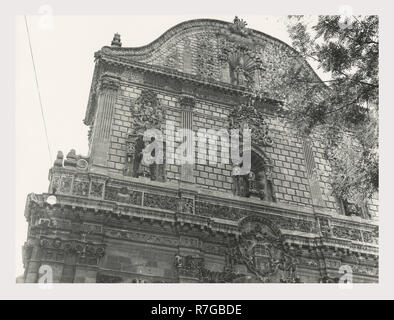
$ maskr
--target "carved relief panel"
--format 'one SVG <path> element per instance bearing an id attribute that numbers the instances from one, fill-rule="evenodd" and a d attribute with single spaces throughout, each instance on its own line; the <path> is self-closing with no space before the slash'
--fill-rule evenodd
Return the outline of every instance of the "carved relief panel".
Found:
<path id="1" fill-rule="evenodd" d="M 248 217 L 241 223 L 240 228 L 242 233 L 236 245 L 230 249 L 228 256 L 228 265 L 230 269 L 237 273 L 248 275 L 260 282 L 287 282 L 292 283 L 300 281 L 297 272 L 297 259 L 284 248 L 279 230 L 275 227 L 267 220 L 255 217 Z"/>

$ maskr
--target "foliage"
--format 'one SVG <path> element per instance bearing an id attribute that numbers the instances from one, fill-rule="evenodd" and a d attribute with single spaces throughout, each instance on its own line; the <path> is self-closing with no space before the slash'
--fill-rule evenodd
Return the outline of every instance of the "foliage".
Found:
<path id="1" fill-rule="evenodd" d="M 321 16 L 312 23 L 305 16 L 290 16 L 289 31 L 293 47 L 308 61 L 330 76 L 328 81 L 316 81 L 316 77 L 301 71 L 302 62 L 295 60 L 294 67 L 288 72 L 286 85 L 290 92 L 297 92 L 287 96 L 286 105 L 291 106 L 286 111 L 304 133 L 311 135 L 319 133 L 326 142 L 325 154 L 333 170 L 334 176 L 332 183 L 337 196 L 343 199 L 364 199 L 378 191 L 378 76 L 378 16 L 354 16 L 346 18 L 342 16 Z"/>

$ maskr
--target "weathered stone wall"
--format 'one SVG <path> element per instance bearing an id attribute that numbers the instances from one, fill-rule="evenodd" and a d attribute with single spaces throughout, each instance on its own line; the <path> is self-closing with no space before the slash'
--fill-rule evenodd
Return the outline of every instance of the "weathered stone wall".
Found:
<path id="1" fill-rule="evenodd" d="M 314 204 L 325 208 L 334 213 L 341 213 L 338 203 L 332 193 L 330 182 L 331 169 L 328 162 L 324 156 L 323 142 L 316 139 L 308 141 L 298 135 L 295 129 L 284 123 L 283 119 L 267 113 L 266 118 L 269 125 L 269 132 L 273 139 L 273 145 L 264 147 L 264 152 L 273 162 L 273 180 L 275 196 L 278 202 L 310 207 Z M 112 122 L 110 144 L 107 163 L 109 170 L 123 175 L 126 161 L 126 140 L 131 127 L 132 108 L 142 91 L 152 89 L 142 85 L 128 82 L 123 82 L 117 94 Z M 209 163 L 209 149 L 199 150 L 196 138 L 195 145 L 195 163 L 193 169 L 196 184 L 201 188 L 231 193 L 233 180 L 231 173 L 232 168 L 229 153 L 227 158 L 221 158 L 221 148 L 217 149 L 217 163 Z M 197 100 L 193 113 L 193 129 L 196 133 L 199 129 L 228 130 L 228 117 L 232 106 L 201 100 Z M 176 130 L 181 129 L 181 115 L 182 109 L 179 103 L 179 95 L 166 92 L 156 89 L 158 99 L 165 109 L 165 119 L 174 123 Z M 167 181 L 180 181 L 181 166 L 176 164 L 166 164 L 166 175 Z M 313 156 L 313 164 L 307 164 L 304 144 L 308 144 Z M 377 208 L 377 200 L 373 199 L 369 204 L 368 208 L 373 217 L 376 218 Z M 317 177 L 312 177 L 308 172 L 307 165 L 313 166 Z M 312 195 L 311 186 L 314 178 L 317 182 L 316 192 Z M 178 141 L 170 152 L 174 152 L 182 142 Z M 205 164 L 201 163 L 205 151 Z"/>
<path id="2" fill-rule="evenodd" d="M 161 68 L 159 72 L 171 74 L 178 71 L 177 76 L 189 74 L 206 84 L 211 83 L 234 84 L 231 79 L 229 67 L 233 60 L 241 64 L 243 69 L 252 74 L 261 62 L 263 71 L 253 75 L 254 86 L 268 98 L 279 100 L 283 98 L 286 79 L 298 67 L 302 75 L 314 81 L 321 81 L 307 63 L 288 45 L 263 33 L 244 28 L 243 24 L 229 24 L 213 20 L 196 20 L 183 23 L 169 30 L 151 44 L 140 48 L 128 48 L 104 47 L 100 52 L 125 63 L 130 62 Z M 332 213 L 342 213 L 343 208 L 333 194 L 330 184 L 331 169 L 323 154 L 324 150 L 324 138 L 314 138 L 310 141 L 298 135 L 296 131 L 275 115 L 275 111 L 265 114 L 274 143 L 272 147 L 263 147 L 264 152 L 274 163 L 272 175 L 276 200 L 280 202 L 309 207 L 313 205 L 325 208 Z M 165 111 L 165 119 L 173 122 L 178 130 L 182 125 L 182 109 L 179 103 L 180 94 L 174 92 L 173 78 L 160 81 L 158 75 L 149 76 L 158 80 L 145 82 L 147 75 L 138 71 L 118 67 L 113 70 L 122 79 L 115 104 L 112 125 L 111 141 L 107 166 L 115 172 L 122 173 L 125 164 L 126 140 L 130 128 L 133 115 L 131 109 L 142 90 L 154 90 Z M 198 163 L 202 156 L 203 150 L 198 150 L 196 145 L 196 162 L 192 169 L 193 177 L 190 182 L 194 182 L 202 188 L 231 193 L 233 180 L 231 176 L 232 167 L 227 158 L 221 159 L 220 149 L 217 154 L 219 163 L 214 165 Z M 202 98 L 197 94 L 196 103 L 193 109 L 193 130 L 204 129 L 220 130 L 228 128 L 228 117 L 234 106 L 233 102 L 225 104 Z M 166 164 L 166 181 L 178 181 L 182 179 L 182 168 L 175 164 Z M 377 199 L 368 202 L 368 213 L 377 220 Z M 194 84 L 194 93 L 203 92 L 203 84 Z M 170 152 L 175 151 L 177 142 L 174 147 L 168 146 Z M 94 78 L 101 77 L 99 71 Z M 301 91 L 293 94 L 303 95 Z M 239 60 L 242 55 L 243 63 Z"/>

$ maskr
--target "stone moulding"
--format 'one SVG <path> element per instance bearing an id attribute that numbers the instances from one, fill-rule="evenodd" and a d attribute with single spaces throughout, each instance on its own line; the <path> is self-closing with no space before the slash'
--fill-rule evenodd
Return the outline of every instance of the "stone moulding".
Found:
<path id="1" fill-rule="evenodd" d="M 96 68 L 101 64 L 117 68 L 121 67 L 125 69 L 133 69 L 146 74 L 152 73 L 156 76 L 162 76 L 168 79 L 176 79 L 183 82 L 183 86 L 190 82 L 198 92 L 205 88 L 210 88 L 221 95 L 225 96 L 229 94 L 232 95 L 238 99 L 244 100 L 245 96 L 252 93 L 250 90 L 234 85 L 222 82 L 212 80 L 208 81 L 201 80 L 198 76 L 181 72 L 170 68 L 152 65 L 135 61 L 128 61 L 119 57 L 115 57 L 100 53 Z M 97 99 L 95 98 L 97 94 L 96 90 L 91 90 L 89 101 L 84 122 L 87 125 L 91 125 L 94 117 L 94 113 L 96 109 L 96 105 Z M 280 106 L 282 102 L 271 97 L 267 96 L 263 96 L 258 99 L 264 102 L 269 102 L 276 106 Z M 144 85 L 156 87 L 160 85 L 151 83 L 145 75 Z M 166 84 L 167 89 L 178 90 L 175 85 L 174 88 L 168 87 L 169 83 Z M 120 81 L 129 82 L 129 79 L 122 79 Z M 233 104 L 237 102 L 233 100 Z"/>
<path id="2" fill-rule="evenodd" d="M 45 226 L 38 225 L 33 227 L 31 237 L 42 233 L 36 228 L 45 228 L 46 234 L 41 236 L 40 246 L 45 249 L 44 261 L 63 261 L 65 255 L 75 255 L 81 264 L 96 265 L 104 252 L 100 249 L 96 250 L 88 250 L 88 256 L 83 255 L 84 246 L 96 247 L 105 249 L 105 245 L 94 241 L 71 240 L 71 246 L 66 245 L 68 240 L 57 241 L 57 236 L 71 229 L 73 224 L 61 223 L 59 219 L 66 220 L 72 218 L 69 214 L 65 215 L 64 210 L 70 213 L 77 212 L 86 221 L 94 219 L 98 222 L 92 223 L 83 222 L 86 227 L 79 232 L 87 232 L 91 229 L 90 237 L 106 242 L 105 238 L 112 238 L 172 247 L 180 245 L 181 238 L 177 238 L 176 233 L 172 234 L 168 229 L 165 234 L 156 230 L 158 234 L 142 229 L 135 230 L 135 226 L 126 223 L 131 217 L 146 221 L 149 226 L 168 224 L 177 228 L 185 235 L 189 234 L 189 229 L 199 233 L 200 245 L 182 241 L 182 247 L 196 248 L 201 255 L 205 253 L 226 256 L 227 250 L 218 251 L 217 247 L 230 243 L 236 244 L 238 240 L 242 235 L 241 229 L 247 229 L 248 224 L 257 222 L 268 226 L 280 239 L 286 251 L 298 257 L 288 265 L 290 269 L 283 280 L 293 281 L 293 270 L 291 266 L 295 263 L 303 268 L 321 269 L 318 262 L 325 257 L 335 258 L 343 263 L 359 266 L 354 274 L 373 276 L 377 261 L 377 248 L 372 248 L 367 245 L 356 245 L 345 239 L 321 239 L 317 236 L 308 240 L 302 235 L 289 235 L 272 216 L 263 216 L 252 214 L 230 225 L 226 223 L 217 221 L 213 218 L 202 217 L 194 214 L 164 213 L 159 209 L 126 206 L 117 206 L 112 208 L 120 208 L 120 216 L 111 211 L 110 206 L 106 207 L 107 202 L 101 202 L 101 210 L 94 214 L 94 205 L 90 206 L 88 202 L 97 204 L 97 200 L 87 199 L 82 203 L 73 205 L 72 196 L 58 196 L 60 203 L 51 207 L 45 203 L 45 195 L 35 195 L 28 202 L 27 210 L 37 213 L 51 210 L 52 220 L 56 219 L 57 223 Z M 205 234 L 222 234 L 229 240 L 222 239 L 219 244 L 213 246 L 206 242 Z M 334 274 L 337 268 L 327 266 L 325 270 Z M 122 221 L 121 227 L 116 221 Z M 50 231 L 56 229 L 56 234 Z M 352 257 L 351 262 L 347 257 Z M 303 261 L 297 261 L 301 257 Z M 316 257 L 314 252 L 319 253 Z M 124 221 L 122 217 L 127 217 Z"/>
<path id="3" fill-rule="evenodd" d="M 54 238 L 46 236 L 40 236 L 39 240 L 39 244 L 41 248 L 45 253 L 45 258 L 51 258 L 54 254 L 58 257 L 63 257 L 69 255 L 77 257 L 79 263 L 97 264 L 101 258 L 105 255 L 105 250 L 106 246 L 102 243 L 94 243 L 89 241 L 75 240 L 65 240 L 58 238 Z"/>
<path id="4" fill-rule="evenodd" d="M 140 219 L 150 221 L 156 221 L 159 223 L 168 223 L 172 225 L 177 224 L 184 226 L 196 227 L 202 230 L 231 234 L 235 236 L 239 235 L 238 226 L 239 222 L 231 223 L 231 221 L 224 219 L 217 220 L 213 215 L 209 216 L 191 214 L 171 213 L 164 213 L 162 209 L 127 205 L 110 205 L 105 201 L 100 201 L 99 212 L 108 216 L 112 216 L 116 219 L 120 219 L 123 217 Z M 265 219 L 276 225 L 287 237 L 293 237 L 287 231 L 297 231 L 297 238 L 303 234 L 313 235 L 312 239 L 320 238 L 312 228 L 314 227 L 312 221 L 304 220 L 299 220 L 292 218 L 288 218 L 276 215 L 257 214 L 261 219 Z M 353 248 L 358 251 L 376 253 L 375 247 L 365 241 L 363 247 L 357 246 L 352 240 L 350 244 L 347 237 L 340 238 L 336 237 L 324 238 L 323 242 L 339 248 Z M 70 207 L 74 210 L 80 210 L 84 211 L 89 210 L 93 211 L 97 210 L 97 202 L 94 200 L 87 199 L 78 205 L 68 196 L 59 196 L 59 205 L 61 208 Z M 238 221 L 243 221 L 252 217 L 256 217 L 256 212 L 249 212 L 242 216 Z M 49 205 L 42 204 L 41 208 L 45 210 Z M 37 204 L 29 203 L 29 208 L 32 204 L 32 211 Z M 47 195 L 42 195 L 44 199 Z M 58 224 L 59 228 L 62 225 Z"/>
<path id="5" fill-rule="evenodd" d="M 196 191 L 188 191 L 188 199 L 194 199 L 192 211 L 195 215 L 230 221 L 237 221 L 241 218 L 256 212 L 263 216 L 269 216 L 277 220 L 283 229 L 300 231 L 315 234 L 319 228 L 315 222 L 315 214 L 307 208 L 268 202 L 255 202 L 239 197 L 223 198 L 218 194 L 214 196 Z M 111 179 L 105 176 L 85 174 L 68 169 L 55 167 L 51 169 L 50 180 L 54 180 L 61 185 L 63 178 L 66 182 L 66 189 L 58 188 L 58 195 L 77 195 L 75 193 L 71 194 L 71 190 L 75 190 L 72 184 L 76 181 L 100 181 L 103 185 L 104 194 L 100 199 L 124 205 L 135 205 L 139 206 L 143 203 L 143 207 L 155 208 L 172 212 L 183 211 L 178 198 L 179 189 L 167 187 L 164 189 L 158 184 L 147 185 L 142 183 Z M 320 227 L 323 236 L 355 240 L 360 239 L 365 243 L 377 244 L 378 232 L 378 226 L 374 224 L 353 221 L 345 222 L 328 215 L 319 214 Z M 79 202 L 84 203 L 88 200 L 93 201 L 98 198 L 90 190 L 89 196 L 80 196 Z M 360 230 L 355 233 L 351 231 L 344 231 L 344 227 L 354 230 Z M 243 209 L 244 202 L 248 204 L 248 210 Z M 366 239 L 353 235 L 360 233 Z M 118 194 L 110 196 L 112 190 Z M 121 189 L 127 190 L 122 194 Z M 146 200 L 142 200 L 146 193 Z"/>

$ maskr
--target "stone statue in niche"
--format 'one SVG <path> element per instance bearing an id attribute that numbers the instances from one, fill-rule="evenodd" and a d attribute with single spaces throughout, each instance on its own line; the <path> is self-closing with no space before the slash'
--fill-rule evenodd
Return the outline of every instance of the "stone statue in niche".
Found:
<path id="1" fill-rule="evenodd" d="M 126 163 L 124 171 L 124 174 L 129 176 L 136 177 L 145 177 L 155 181 L 165 181 L 165 162 L 159 164 L 155 163 L 147 165 L 143 160 L 143 154 L 144 150 L 149 144 L 153 142 L 152 140 L 148 142 L 143 140 L 143 136 L 141 135 L 130 134 L 126 142 L 127 149 L 126 154 Z M 155 150 L 153 150 L 150 156 L 154 156 Z M 165 154 L 165 151 L 162 152 Z"/>
<path id="2" fill-rule="evenodd" d="M 143 157 L 142 150 L 144 149 L 145 145 L 143 141 L 142 135 L 134 134 L 129 134 L 128 138 L 126 142 L 126 164 L 124 170 L 124 174 L 130 176 L 134 177 L 138 177 L 140 173 L 141 169 L 142 155 Z"/>
<path id="3" fill-rule="evenodd" d="M 250 191 L 249 174 L 243 175 L 239 174 L 240 170 L 241 172 L 241 167 L 235 166 L 232 173 L 233 179 L 233 193 L 238 196 L 245 197 L 249 197 L 250 193 Z"/>
<path id="4" fill-rule="evenodd" d="M 164 124 L 164 109 L 160 103 L 156 93 L 152 90 L 143 90 L 140 95 L 136 100 L 132 108 L 132 123 L 130 133 L 126 142 L 126 162 L 124 172 L 127 175 L 134 177 L 146 177 L 158 181 L 164 181 L 165 177 L 165 161 L 164 157 L 165 153 L 163 149 L 162 155 L 163 159 L 162 163 L 145 164 L 144 160 L 144 151 L 150 144 L 155 142 L 155 138 L 153 137 L 148 138 L 148 140 L 144 140 L 144 135 L 147 130 L 152 129 L 157 129 L 161 131 Z M 156 149 L 152 149 L 151 156 L 155 156 Z"/>
<path id="5" fill-rule="evenodd" d="M 244 68 L 240 65 L 236 65 L 235 67 L 231 65 L 230 66 L 230 77 L 231 83 L 237 85 L 242 86 L 246 86 L 247 80 L 247 76 L 246 76 Z"/>
<path id="6" fill-rule="evenodd" d="M 246 197 L 254 196 L 266 201 L 275 201 L 274 193 L 271 175 L 271 160 L 267 158 L 262 158 L 252 151 L 251 154 L 251 171 L 242 175 L 239 174 L 241 167 L 234 167 L 233 174 L 233 191 L 235 195 Z M 269 134 L 268 125 L 264 115 L 255 104 L 252 99 L 246 103 L 241 105 L 230 113 L 229 118 L 229 129 L 238 131 L 242 141 L 243 139 L 244 129 L 249 129 L 251 137 L 251 144 L 258 147 L 272 146 L 273 141 Z"/>
<path id="7" fill-rule="evenodd" d="M 261 87 L 260 80 L 260 73 L 264 70 L 262 56 L 262 47 L 229 38 L 223 37 L 219 39 L 219 51 L 218 58 L 222 65 L 222 72 L 228 69 L 230 83 L 244 87 L 250 90 L 255 90 Z"/>
<path id="8" fill-rule="evenodd" d="M 249 173 L 241 175 L 238 173 L 242 170 L 239 166 L 235 166 L 232 173 L 233 179 L 233 193 L 238 196 L 245 197 L 257 197 L 262 200 L 272 202 L 276 201 L 275 194 L 273 189 L 272 176 L 271 172 L 272 170 L 272 165 L 268 163 L 270 162 L 269 159 L 263 159 L 254 152 L 252 150 L 251 166 L 251 170 Z"/>
<path id="9" fill-rule="evenodd" d="M 276 200 L 274 195 L 273 188 L 272 180 L 270 176 L 269 172 L 266 168 L 266 170 L 262 170 L 257 173 L 256 177 L 256 190 L 260 199 L 266 201 L 270 201 L 272 202 Z"/>

